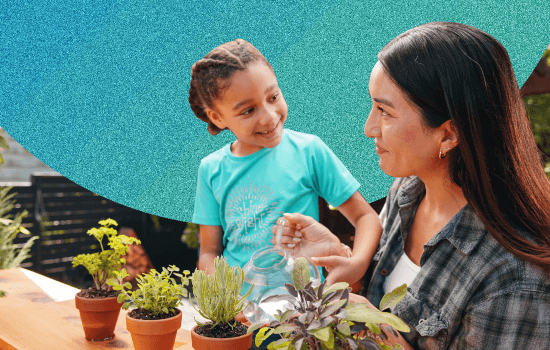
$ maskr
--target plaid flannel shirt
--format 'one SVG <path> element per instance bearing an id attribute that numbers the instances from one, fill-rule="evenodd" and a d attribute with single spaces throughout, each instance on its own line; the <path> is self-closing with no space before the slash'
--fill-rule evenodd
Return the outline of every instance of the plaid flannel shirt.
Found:
<path id="1" fill-rule="evenodd" d="M 411 332 L 402 334 L 415 349 L 550 349 L 550 278 L 540 269 L 516 257 L 502 247 L 485 229 L 483 224 L 470 205 L 466 205 L 447 225 L 426 244 L 420 262 L 421 268 L 419 273 L 411 284 L 404 298 L 392 311 L 410 326 Z M 425 193 L 424 184 L 416 177 L 396 179 L 389 192 L 381 216 L 384 228 L 378 251 L 373 260 L 377 262 L 369 287 L 363 286 L 362 292 L 375 306 L 379 304 L 384 293 L 383 284 L 404 251 L 404 242 L 410 229 L 417 208 Z"/>

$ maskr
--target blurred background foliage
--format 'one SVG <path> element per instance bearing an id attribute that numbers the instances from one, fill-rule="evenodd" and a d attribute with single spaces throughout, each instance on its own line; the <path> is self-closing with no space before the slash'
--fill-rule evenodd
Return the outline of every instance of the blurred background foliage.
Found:
<path id="1" fill-rule="evenodd" d="M 526 96 L 523 99 L 530 119 L 534 137 L 539 148 L 544 153 L 545 165 L 545 171 L 550 179 L 550 93 L 545 94 Z M 548 48 L 543 55 L 543 59 L 550 68 L 550 51 Z"/>

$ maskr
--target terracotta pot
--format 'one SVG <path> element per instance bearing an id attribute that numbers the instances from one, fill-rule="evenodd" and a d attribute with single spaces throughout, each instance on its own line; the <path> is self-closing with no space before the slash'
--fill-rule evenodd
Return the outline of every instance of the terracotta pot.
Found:
<path id="1" fill-rule="evenodd" d="M 114 338 L 114 331 L 121 308 L 122 304 L 117 302 L 117 297 L 99 298 L 86 298 L 75 295 L 75 304 L 77 309 L 79 310 L 86 340 L 96 341 L 107 340 Z"/>
<path id="2" fill-rule="evenodd" d="M 251 348 L 252 344 L 252 333 L 237 337 L 231 338 L 212 338 L 203 336 L 196 333 L 195 330 L 198 326 L 195 326 L 191 331 L 191 335 L 192 345 L 195 350 L 247 350 Z"/>
<path id="3" fill-rule="evenodd" d="M 128 313 L 126 316 L 126 329 L 130 332 L 135 350 L 172 350 L 174 346 L 177 332 L 181 327 L 182 318 L 182 314 L 181 310 L 177 309 L 178 314 L 170 318 L 159 320 L 143 320 L 131 318 Z"/>

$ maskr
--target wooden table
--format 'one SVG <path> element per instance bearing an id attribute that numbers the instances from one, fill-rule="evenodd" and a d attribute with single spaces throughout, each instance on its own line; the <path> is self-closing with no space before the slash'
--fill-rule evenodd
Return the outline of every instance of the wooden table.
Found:
<path id="1" fill-rule="evenodd" d="M 7 296 L 0 298 L 0 349 L 34 350 L 51 349 L 134 349 L 130 334 L 126 329 L 126 310 L 121 310 L 115 330 L 115 337 L 109 341 L 92 342 L 85 340 L 78 309 L 76 309 L 74 299 L 60 302 L 56 302 L 29 278 L 25 275 L 19 267 L 15 269 L 0 270 L 0 290 L 5 291 Z M 193 349 L 191 345 L 190 331 L 180 328 L 177 333 L 174 349 L 179 350 Z"/>

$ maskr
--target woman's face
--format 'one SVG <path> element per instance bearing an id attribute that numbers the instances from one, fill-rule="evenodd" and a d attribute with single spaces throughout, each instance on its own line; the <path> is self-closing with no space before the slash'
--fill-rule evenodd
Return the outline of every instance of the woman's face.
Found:
<path id="1" fill-rule="evenodd" d="M 366 136 L 375 139 L 376 151 L 380 158 L 379 164 L 383 172 L 392 177 L 405 177 L 413 175 L 420 176 L 431 174 L 435 166 L 440 166 L 439 154 L 441 143 L 441 136 L 437 129 L 432 130 L 422 125 L 420 113 L 416 110 L 415 106 L 407 100 L 404 94 L 385 71 L 378 61 L 371 72 L 369 84 L 369 93 L 373 102 L 372 109 L 366 122 L 364 131 Z"/>

